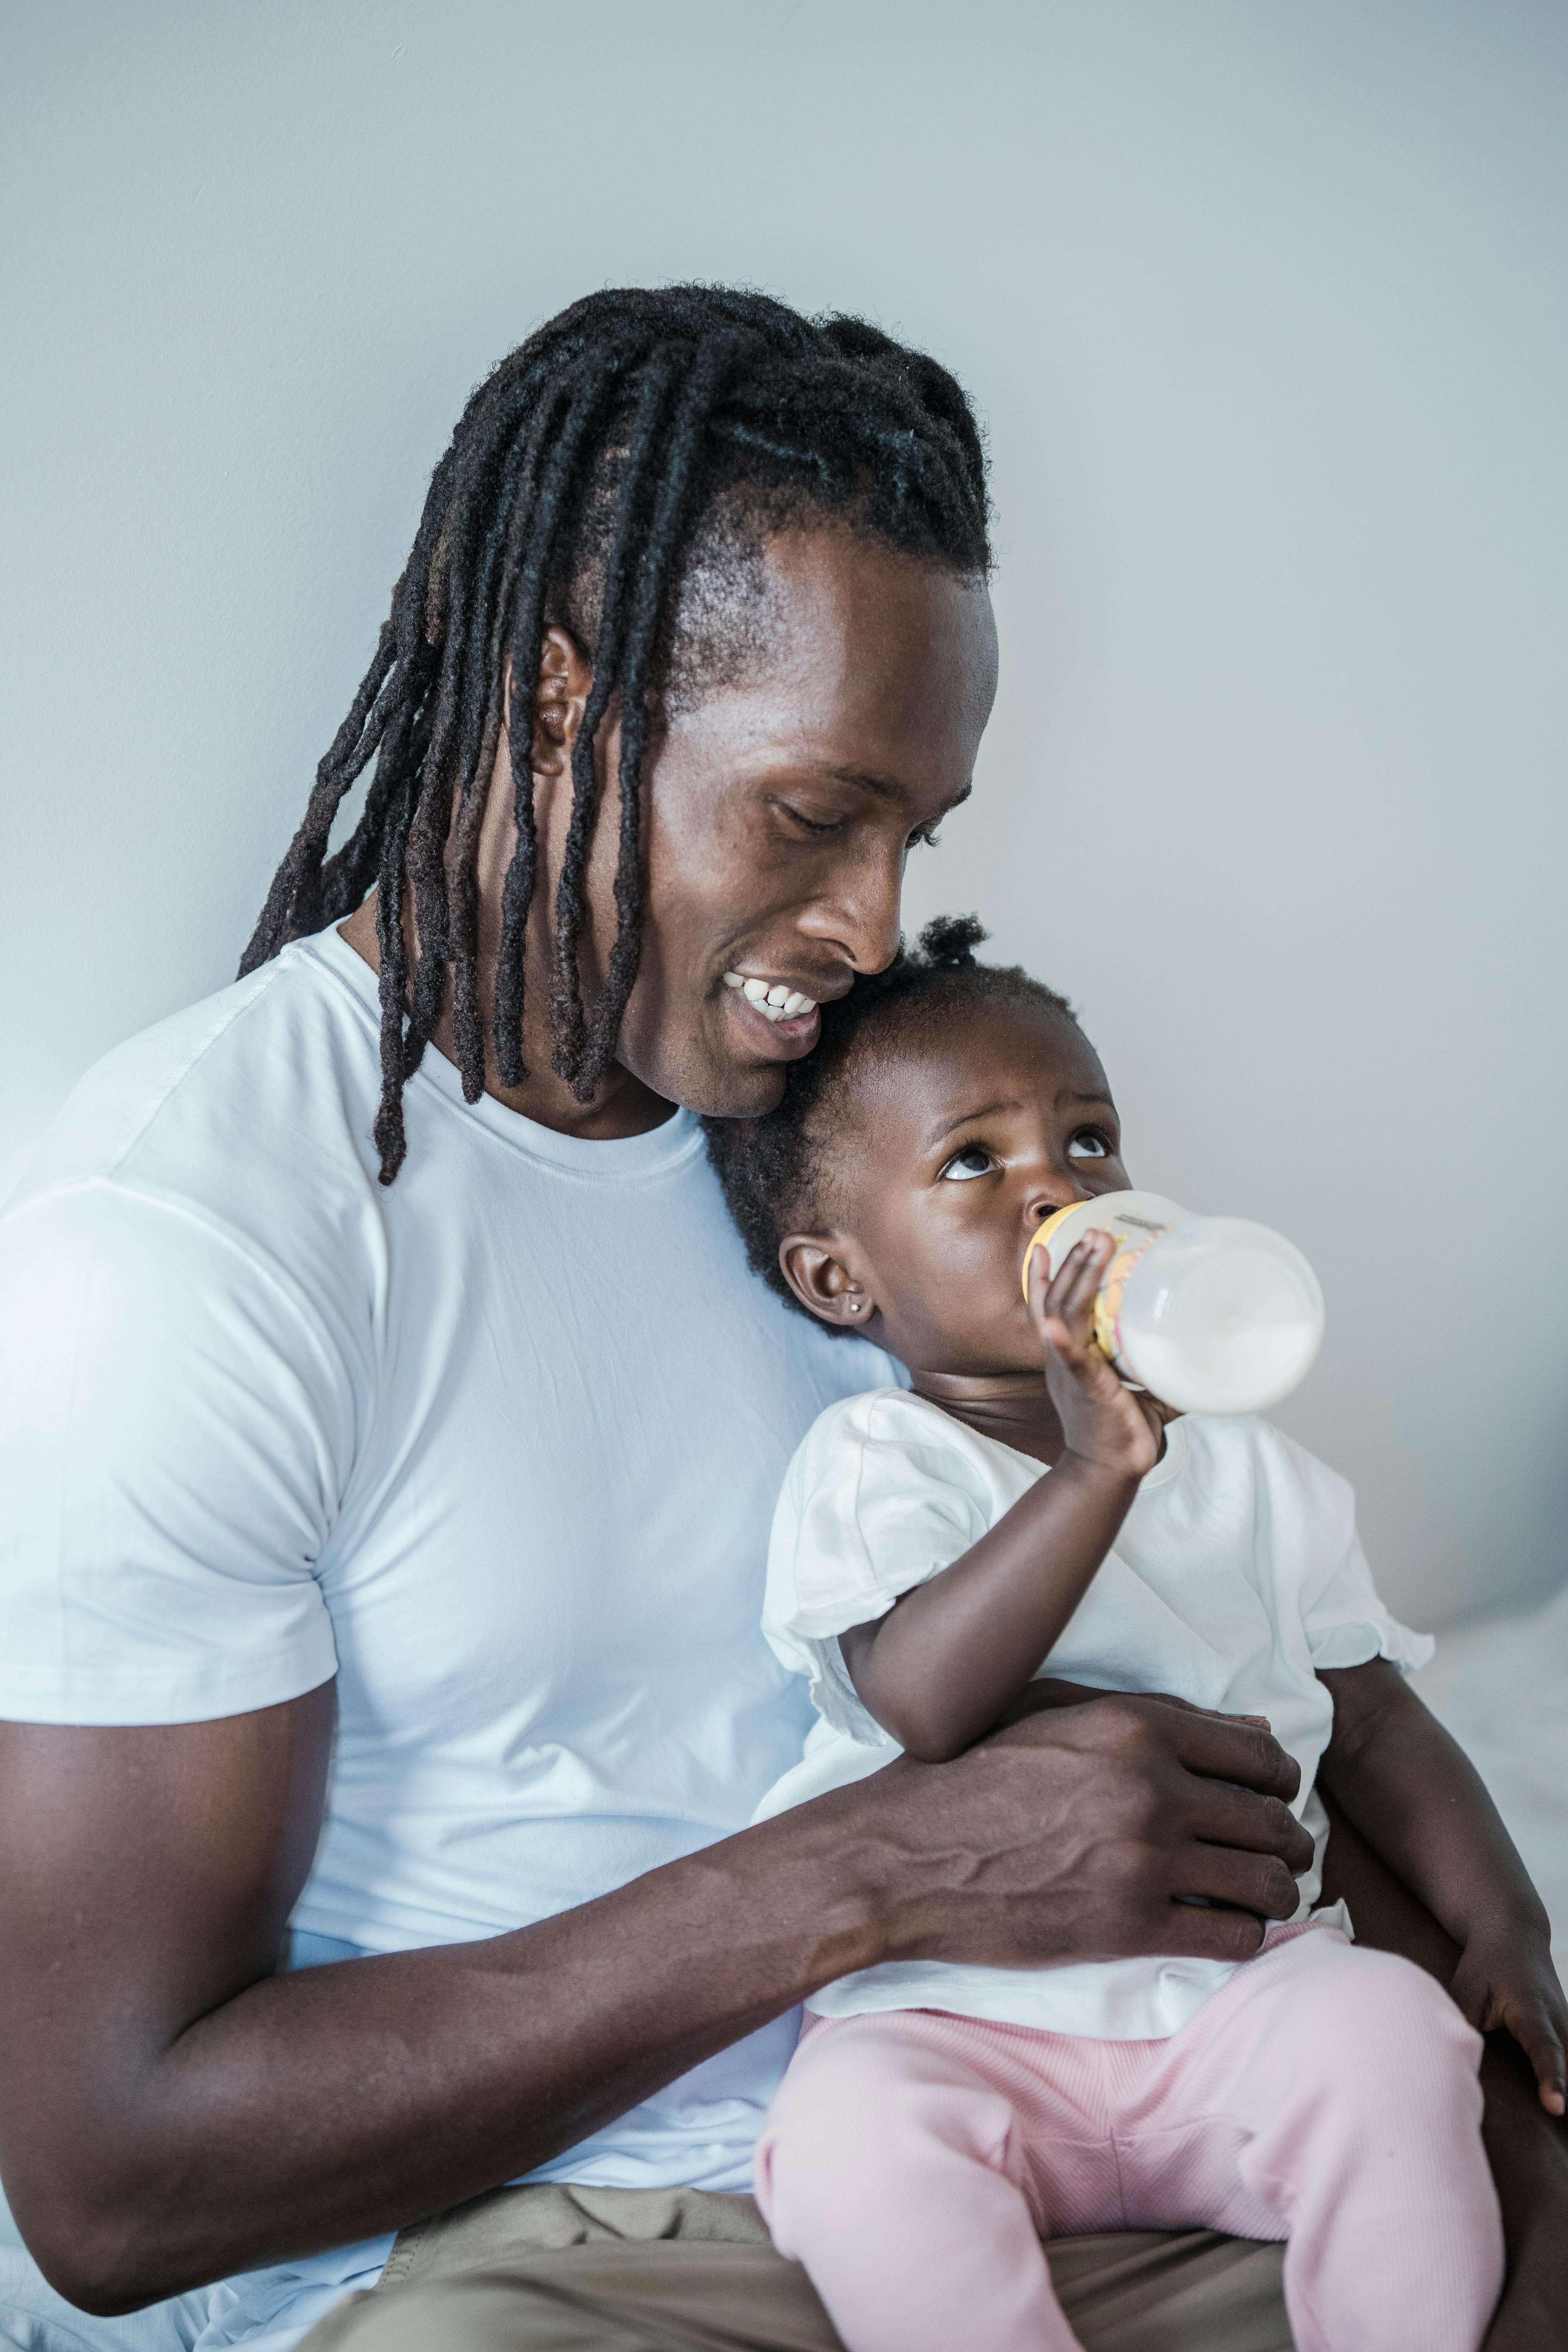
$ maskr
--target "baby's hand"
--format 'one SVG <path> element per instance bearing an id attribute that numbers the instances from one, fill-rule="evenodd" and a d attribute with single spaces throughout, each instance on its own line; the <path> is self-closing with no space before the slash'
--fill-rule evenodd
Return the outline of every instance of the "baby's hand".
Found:
<path id="1" fill-rule="evenodd" d="M 1568 2001 L 1551 1958 L 1549 1933 L 1531 1920 L 1521 1925 L 1510 1922 L 1468 1940 L 1452 1983 L 1452 1996 L 1471 2024 L 1483 2032 L 1506 2028 L 1522 2048 L 1536 2075 L 1541 2103 L 1549 2114 L 1561 2117 L 1568 2105 Z"/>
<path id="2" fill-rule="evenodd" d="M 1037 1248 L 1029 1263 L 1028 1308 L 1043 1348 L 1047 1387 L 1062 1425 L 1067 1446 L 1073 1454 L 1124 1476 L 1141 1478 L 1160 1458 L 1163 1422 L 1174 1416 L 1151 1397 L 1126 1388 L 1095 1342 L 1092 1308 L 1100 1282 L 1115 1249 L 1111 1234 L 1094 1231 L 1075 1245 L 1054 1277 L 1049 1276 L 1046 1250 Z"/>

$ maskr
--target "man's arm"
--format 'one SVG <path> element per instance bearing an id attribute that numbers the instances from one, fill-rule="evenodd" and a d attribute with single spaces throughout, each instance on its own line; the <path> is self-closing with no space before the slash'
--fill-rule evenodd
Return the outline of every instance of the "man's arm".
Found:
<path id="1" fill-rule="evenodd" d="M 274 1959 L 320 1833 L 333 1711 L 331 1685 L 288 1704 L 207 1724 L 115 1729 L 0 1725 L 0 2164 L 19 2227 L 53 2284 L 86 2309 L 122 2311 L 242 2268 L 394 2229 L 532 2168 L 839 1973 L 903 1955 L 1002 1964 L 1172 1950 L 1243 1958 L 1258 1947 L 1262 1917 L 1289 1915 L 1309 1843 L 1287 1810 L 1296 1767 L 1262 1729 L 1118 1696 L 1031 1717 L 948 1764 L 897 1762 L 882 1772 L 536 1927 L 479 1942 L 273 1976 Z"/>
<path id="2" fill-rule="evenodd" d="M 1510 2034 L 1490 2033 L 1481 2062 L 1487 2151 L 1500 2198 L 1508 2254 L 1508 2274 L 1503 2296 L 1485 2342 L 1484 2352 L 1568 2352 L 1568 2124 L 1547 2116 L 1539 2103 L 1531 2070 Z M 1460 1958 L 1458 1946 L 1378 1856 L 1327 1790 L 1323 1793 L 1331 1825 L 1326 1860 L 1324 1898 L 1348 1902 L 1359 1942 L 1402 1954 L 1449 1987 Z"/>

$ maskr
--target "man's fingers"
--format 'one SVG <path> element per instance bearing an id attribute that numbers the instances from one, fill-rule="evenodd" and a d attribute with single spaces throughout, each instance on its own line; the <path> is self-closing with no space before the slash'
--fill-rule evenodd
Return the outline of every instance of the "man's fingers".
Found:
<path id="1" fill-rule="evenodd" d="M 1270 1728 L 1269 1719 L 1266 1716 L 1241 1714 L 1205 1707 L 1172 1693 L 1150 1692 L 1140 1696 L 1162 1706 L 1181 1709 L 1192 1714 L 1202 1715 L 1218 1722 L 1243 1723 L 1257 1726 L 1268 1732 Z"/>
<path id="2" fill-rule="evenodd" d="M 1173 1901 L 1160 1924 L 1158 1950 L 1173 1954 L 1240 1963 L 1257 1957 L 1266 1932 L 1265 1923 L 1249 1909 Z"/>
<path id="3" fill-rule="evenodd" d="M 1180 1895 L 1248 1911 L 1267 1920 L 1284 1920 L 1292 1916 L 1300 1906 L 1300 1891 L 1292 1872 L 1277 1853 L 1238 1850 L 1226 1845 L 1199 1845 L 1182 1856 Z"/>
<path id="4" fill-rule="evenodd" d="M 1245 1854 L 1276 1856 L 1289 1874 L 1303 1871 L 1310 1865 L 1314 1843 L 1281 1799 L 1268 1797 L 1249 1790 L 1206 1782 L 1192 1789 L 1186 1827 L 1190 1835 L 1203 1845 L 1237 1851 Z M 1208 1886 L 1197 1886 L 1183 1892 L 1210 1893 Z"/>
<path id="5" fill-rule="evenodd" d="M 1308 1867 L 1313 1842 L 1288 1810 L 1300 1786 L 1299 1766 L 1265 1727 L 1252 1720 L 1209 1713 L 1154 1696 L 1110 1693 L 1084 1704 L 1080 1739 L 1103 1756 L 1122 1758 L 1139 1785 L 1163 1788 L 1166 1801 L 1178 1800 L 1177 1834 L 1203 1841 L 1279 1853 L 1294 1871 Z M 1050 1738 L 1037 1716 L 993 1737 L 1002 1741 L 1029 1744 Z M 1174 1765 L 1184 1777 L 1173 1780 L 1168 1768 Z"/>
<path id="6" fill-rule="evenodd" d="M 1174 1751 L 1179 1760 L 1194 1774 L 1235 1783 L 1289 1802 L 1299 1792 L 1300 1775 L 1297 1762 L 1268 1731 L 1249 1721 L 1195 1712 L 1173 1717 Z"/>

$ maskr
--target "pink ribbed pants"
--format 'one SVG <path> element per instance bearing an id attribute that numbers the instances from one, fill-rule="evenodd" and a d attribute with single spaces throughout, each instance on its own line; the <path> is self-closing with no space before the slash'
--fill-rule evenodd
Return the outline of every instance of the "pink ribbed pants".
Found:
<path id="1" fill-rule="evenodd" d="M 1476 2352 L 1503 2282 L 1501 2220 L 1480 2140 L 1479 2039 L 1437 1985 L 1406 1960 L 1352 1945 L 1333 1929 L 1280 1932 L 1172 2038 L 1103 2042 L 932 2011 L 894 2011 L 811 2022 L 765 2122 L 757 2154 L 756 2195 L 780 2252 L 803 2263 L 850 2352 L 1065 2352 L 1076 2343 L 1052 2290 L 1039 2239 L 1110 2229 L 1210 2227 L 1246 2238 L 1289 2241 L 1283 2278 L 1297 2352 Z"/>

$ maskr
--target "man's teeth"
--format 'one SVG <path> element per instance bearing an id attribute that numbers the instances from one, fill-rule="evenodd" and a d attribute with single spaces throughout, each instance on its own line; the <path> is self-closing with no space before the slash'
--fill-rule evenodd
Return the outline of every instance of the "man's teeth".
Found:
<path id="1" fill-rule="evenodd" d="M 816 1000 L 782 983 L 771 983 L 765 980 L 743 975 L 733 971 L 723 973 L 724 985 L 742 993 L 772 1022 L 793 1020 L 816 1009 Z"/>

